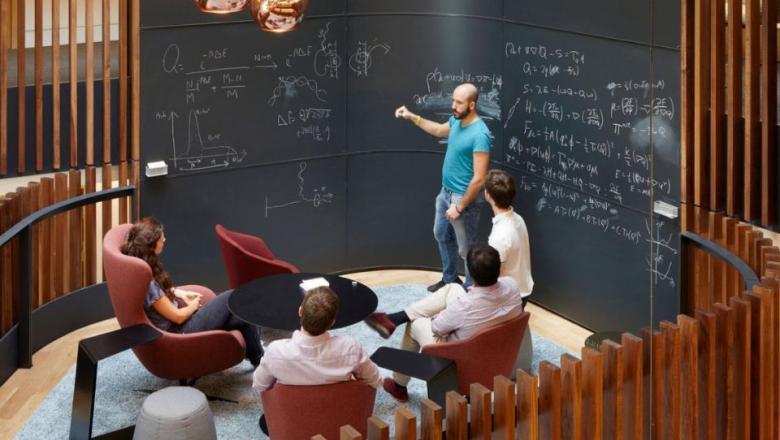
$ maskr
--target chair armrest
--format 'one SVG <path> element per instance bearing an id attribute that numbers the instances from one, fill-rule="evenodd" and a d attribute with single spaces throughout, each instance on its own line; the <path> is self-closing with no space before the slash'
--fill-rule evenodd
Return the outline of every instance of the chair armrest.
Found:
<path id="1" fill-rule="evenodd" d="M 155 340 L 161 336 L 162 332 L 147 324 L 140 324 L 120 329 L 111 332 L 80 340 L 78 349 L 88 355 L 93 362 L 97 362 L 101 360 L 123 351 Z"/>
<path id="2" fill-rule="evenodd" d="M 428 382 L 455 364 L 453 360 L 414 352 L 387 347 L 379 347 L 371 356 L 371 360 L 379 366 L 390 370 Z"/>

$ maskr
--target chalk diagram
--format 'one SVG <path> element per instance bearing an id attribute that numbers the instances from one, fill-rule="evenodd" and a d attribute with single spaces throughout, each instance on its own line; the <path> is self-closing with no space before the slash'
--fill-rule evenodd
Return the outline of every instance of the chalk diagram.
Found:
<path id="1" fill-rule="evenodd" d="M 306 162 L 299 163 L 299 170 L 297 174 L 298 184 L 297 199 L 289 202 L 278 204 L 271 204 L 267 195 L 265 198 L 265 218 L 269 217 L 269 212 L 274 209 L 283 208 L 299 204 L 307 204 L 314 208 L 318 208 L 324 204 L 331 204 L 333 199 L 333 194 L 327 191 L 327 185 L 312 189 L 309 195 L 306 194 L 305 187 L 306 186 L 304 174 L 308 166 Z"/>
<path id="2" fill-rule="evenodd" d="M 368 76 L 370 68 L 372 64 L 372 55 L 374 51 L 380 49 L 384 52 L 383 55 L 387 55 L 392 48 L 387 44 L 382 43 L 369 45 L 367 41 L 359 41 L 355 52 L 350 57 L 348 61 L 350 69 L 356 73 L 358 77 L 363 76 Z"/>
<path id="3" fill-rule="evenodd" d="M 645 218 L 645 226 L 649 239 L 645 239 L 651 246 L 651 258 L 646 259 L 647 269 L 652 275 L 655 286 L 659 281 L 667 283 L 673 289 L 676 285 L 674 278 L 673 265 L 673 259 L 665 259 L 665 254 L 673 256 L 672 258 L 678 254 L 678 250 L 673 247 L 673 232 L 669 232 L 667 236 L 662 236 L 665 223 L 659 221 L 655 223 L 655 233 L 654 235 L 651 226 Z"/>
<path id="4" fill-rule="evenodd" d="M 170 112 L 168 116 L 170 123 L 174 167 L 180 171 L 192 171 L 216 168 L 223 168 L 243 161 L 247 154 L 245 149 L 237 150 L 228 145 L 205 146 L 201 134 L 198 112 L 190 110 L 188 114 L 187 142 L 184 150 L 180 151 L 177 147 L 175 131 L 176 120 L 180 116 L 175 112 Z"/>

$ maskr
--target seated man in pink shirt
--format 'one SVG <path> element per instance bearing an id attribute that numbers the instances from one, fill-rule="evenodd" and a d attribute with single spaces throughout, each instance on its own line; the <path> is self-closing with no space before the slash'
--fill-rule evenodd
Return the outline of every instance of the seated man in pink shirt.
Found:
<path id="1" fill-rule="evenodd" d="M 516 316 L 523 311 L 522 293 L 512 277 L 499 277 L 501 263 L 498 251 L 486 244 L 478 244 L 471 248 L 467 256 L 468 269 L 474 280 L 474 285 L 465 292 L 460 284 L 451 283 L 400 311 L 392 314 L 373 313 L 365 320 L 367 324 L 379 332 L 384 338 L 389 338 L 397 326 L 407 323 L 400 348 L 409 351 L 419 351 L 423 345 L 468 338 L 480 330 Z M 406 386 L 411 378 L 395 372 L 392 378 L 384 379 L 383 388 L 397 400 L 404 402 L 408 400 L 408 394 Z"/>
<path id="2" fill-rule="evenodd" d="M 334 325 L 338 306 L 338 298 L 329 287 L 318 287 L 307 292 L 299 309 L 301 324 L 300 330 L 294 332 L 290 339 L 277 340 L 269 344 L 253 376 L 253 389 L 260 393 L 272 387 L 275 382 L 290 385 L 317 385 L 342 382 L 355 379 L 363 381 L 375 388 L 380 384 L 381 376 L 378 369 L 358 342 L 350 336 L 332 336 L 327 332 Z M 264 416 L 260 420 L 261 429 L 267 434 Z"/>

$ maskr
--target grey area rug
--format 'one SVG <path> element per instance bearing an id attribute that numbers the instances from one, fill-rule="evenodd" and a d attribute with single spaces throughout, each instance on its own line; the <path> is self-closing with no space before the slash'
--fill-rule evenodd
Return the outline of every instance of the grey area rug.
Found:
<path id="1" fill-rule="evenodd" d="M 144 399 L 152 392 L 179 383 L 154 377 L 144 369 L 129 349 L 99 363 L 93 430 L 93 436 L 116 430 L 134 424 Z M 260 432 L 257 422 L 262 410 L 260 399 L 251 388 L 253 368 L 246 360 L 231 369 L 199 379 L 195 386 L 206 394 L 218 398 L 209 402 L 214 415 L 217 432 L 220 439 L 268 439 Z M 20 439 L 68 439 L 75 372 L 75 366 L 66 375 L 35 412 L 15 438 Z M 390 425 L 392 435 L 394 411 L 400 406 L 406 407 L 417 414 L 419 420 L 419 408 L 421 400 L 427 396 L 424 382 L 414 379 L 409 385 L 409 402 L 400 404 L 382 390 L 378 390 L 374 413 Z M 379 302 L 378 311 L 396 311 L 428 293 L 422 285 L 399 285 L 375 289 Z M 396 331 L 391 339 L 384 340 L 362 322 L 344 329 L 334 330 L 333 334 L 349 334 L 358 339 L 370 354 L 381 346 L 398 347 L 403 331 Z M 546 360 L 559 365 L 560 355 L 567 351 L 546 339 L 532 333 L 534 350 L 532 372 L 536 374 L 539 362 Z M 264 342 L 287 336 L 279 332 L 264 331 Z M 383 369 L 382 374 L 388 377 L 391 372 Z"/>

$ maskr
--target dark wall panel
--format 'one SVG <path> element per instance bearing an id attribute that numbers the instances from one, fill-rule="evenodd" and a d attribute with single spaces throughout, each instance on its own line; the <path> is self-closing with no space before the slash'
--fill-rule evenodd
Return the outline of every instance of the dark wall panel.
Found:
<path id="1" fill-rule="evenodd" d="M 227 286 L 223 263 L 214 229 L 215 224 L 221 224 L 227 228 L 262 237 L 277 257 L 290 261 L 304 271 L 336 271 L 345 268 L 346 166 L 345 159 L 337 157 L 323 160 L 299 161 L 274 166 L 245 168 L 231 171 L 206 173 L 184 177 L 148 179 L 142 183 L 143 205 L 141 213 L 157 217 L 165 224 L 167 240 L 163 260 L 176 283 L 202 283 L 215 289 L 221 289 Z"/>
<path id="2" fill-rule="evenodd" d="M 473 15 L 487 17 L 501 17 L 503 6 L 503 0 L 484 0 L 480 1 L 468 0 L 433 0 L 429 1 L 409 0 L 383 1 L 361 0 L 348 0 L 347 6 L 349 13 L 424 13 Z"/>
<path id="3" fill-rule="evenodd" d="M 400 16 L 376 17 L 353 17 L 349 22 L 349 71 L 348 102 L 349 121 L 347 126 L 350 151 L 386 149 L 391 148 L 441 150 L 446 140 L 439 141 L 415 127 L 411 122 L 394 119 L 394 110 L 404 104 L 412 111 L 434 121 L 445 122 L 451 114 L 452 91 L 460 82 L 471 81 L 482 90 L 477 108 L 495 137 L 494 146 L 501 145 L 501 96 L 504 80 L 501 73 L 502 61 L 501 34 L 501 22 L 455 17 L 421 16 Z"/>

